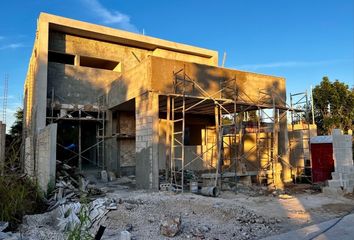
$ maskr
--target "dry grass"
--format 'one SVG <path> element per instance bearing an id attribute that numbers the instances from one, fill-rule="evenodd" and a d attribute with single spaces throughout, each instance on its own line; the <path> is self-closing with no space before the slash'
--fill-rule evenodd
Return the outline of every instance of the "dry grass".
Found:
<path id="1" fill-rule="evenodd" d="M 15 229 L 21 222 L 23 216 L 27 214 L 31 214 L 43 212 L 46 208 L 46 204 L 44 202 L 43 197 L 38 188 L 33 182 L 24 175 L 13 174 L 9 175 L 0 176 L 0 221 L 9 221 L 11 229 Z"/>

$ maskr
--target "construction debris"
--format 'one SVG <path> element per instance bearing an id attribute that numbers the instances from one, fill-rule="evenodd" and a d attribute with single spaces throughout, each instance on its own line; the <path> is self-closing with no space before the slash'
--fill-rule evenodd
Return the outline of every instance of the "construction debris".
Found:
<path id="1" fill-rule="evenodd" d="M 101 172 L 101 180 L 104 182 L 108 182 L 108 176 L 107 171 L 103 170 Z"/>
<path id="2" fill-rule="evenodd" d="M 179 216 L 172 216 L 162 221 L 161 225 L 160 226 L 160 233 L 165 236 L 169 237 L 173 237 L 177 235 L 181 230 L 181 217 Z"/>
<path id="3" fill-rule="evenodd" d="M 21 239 L 20 237 L 20 233 L 4 232 L 0 232 L 0 240 L 14 240 Z"/>
<path id="4" fill-rule="evenodd" d="M 120 236 L 120 240 L 131 240 L 131 233 L 129 231 L 123 230 L 125 231 L 121 231 Z"/>
<path id="5" fill-rule="evenodd" d="M 202 195 L 207 196 L 215 197 L 219 196 L 220 192 L 218 188 L 216 187 L 203 187 L 200 192 Z"/>
<path id="6" fill-rule="evenodd" d="M 0 232 L 4 231 L 9 225 L 9 222 L 6 222 L 0 221 Z"/>

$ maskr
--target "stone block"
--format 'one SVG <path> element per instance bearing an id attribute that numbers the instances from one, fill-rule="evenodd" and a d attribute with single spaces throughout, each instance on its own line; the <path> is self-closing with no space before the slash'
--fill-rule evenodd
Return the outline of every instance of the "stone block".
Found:
<path id="1" fill-rule="evenodd" d="M 324 194 L 328 196 L 334 197 L 338 197 L 344 194 L 345 192 L 340 188 L 339 188 L 323 187 L 322 190 L 323 194 Z"/>
<path id="2" fill-rule="evenodd" d="M 104 182 L 108 182 L 108 175 L 106 170 L 102 170 L 101 173 L 101 180 Z"/>
<path id="3" fill-rule="evenodd" d="M 350 187 L 349 180 L 342 180 L 341 182 L 341 186 L 345 189 L 349 187 Z"/>
<path id="4" fill-rule="evenodd" d="M 339 180 L 340 178 L 341 173 L 337 172 L 333 172 L 331 173 L 332 179 L 333 180 Z"/>
<path id="5" fill-rule="evenodd" d="M 352 185 L 350 186 L 349 186 L 346 188 L 344 188 L 344 192 L 347 193 L 348 193 L 352 194 L 354 191 L 354 186 Z"/>
<path id="6" fill-rule="evenodd" d="M 340 188 L 342 185 L 341 181 L 339 180 L 328 180 L 328 186 L 332 188 Z"/>
<path id="7" fill-rule="evenodd" d="M 354 180 L 354 173 L 341 173 L 341 178 L 344 180 Z"/>
<path id="8" fill-rule="evenodd" d="M 352 166 L 336 166 L 336 171 L 334 172 L 345 173 L 349 173 L 347 174 L 351 173 L 354 173 L 354 167 Z"/>

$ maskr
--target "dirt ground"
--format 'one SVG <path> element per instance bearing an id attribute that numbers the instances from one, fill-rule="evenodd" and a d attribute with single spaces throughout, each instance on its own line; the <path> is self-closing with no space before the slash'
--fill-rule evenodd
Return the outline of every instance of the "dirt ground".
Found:
<path id="1" fill-rule="evenodd" d="M 251 187 L 239 186 L 239 192 L 222 191 L 219 197 L 214 198 L 190 193 L 154 192 L 135 190 L 131 180 L 125 178 L 107 183 L 96 182 L 96 186 L 106 192 L 105 196 L 114 199 L 117 203 L 117 209 L 109 211 L 99 224 L 107 226 L 102 239 L 107 240 L 120 239 L 120 232 L 127 229 L 131 234 L 132 239 L 169 239 L 160 233 L 160 226 L 162 221 L 177 216 L 181 218 L 181 228 L 179 232 L 173 239 L 260 239 L 328 220 L 346 214 L 354 209 L 354 201 L 352 196 L 327 196 L 313 189 L 312 185 L 290 185 L 285 192 L 277 191 L 268 191 L 263 187 L 255 186 Z M 63 239 L 64 235 L 56 230 L 56 214 L 48 213 L 33 217 L 29 215 L 22 227 L 22 233 L 25 239 Z"/>
<path id="2" fill-rule="evenodd" d="M 294 185 L 285 192 L 289 193 L 282 200 L 280 193 L 270 193 L 261 188 L 255 187 L 240 187 L 240 193 L 223 191 L 218 198 L 207 197 L 190 193 L 176 194 L 169 192 L 150 192 L 116 188 L 112 185 L 109 189 L 116 189 L 106 195 L 119 201 L 118 209 L 108 213 L 105 223 L 107 227 L 103 239 L 114 239 L 124 229 L 129 228 L 133 239 L 166 239 L 166 237 L 160 234 L 159 228 L 161 221 L 172 216 L 181 216 L 182 226 L 180 233 L 174 239 L 257 239 L 285 232 L 328 220 L 350 212 L 354 207 L 354 201 L 351 197 L 328 196 L 312 190 L 310 185 Z"/>

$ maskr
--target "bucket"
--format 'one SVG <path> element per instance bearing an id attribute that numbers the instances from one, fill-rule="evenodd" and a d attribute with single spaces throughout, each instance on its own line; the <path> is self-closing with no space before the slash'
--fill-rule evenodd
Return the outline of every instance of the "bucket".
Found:
<path id="1" fill-rule="evenodd" d="M 198 193 L 198 182 L 190 182 L 190 192 L 193 193 Z"/>
<path id="2" fill-rule="evenodd" d="M 215 197 L 219 196 L 219 192 L 220 193 L 218 188 L 216 187 L 203 187 L 201 190 L 201 194 L 205 196 L 208 196 Z"/>

